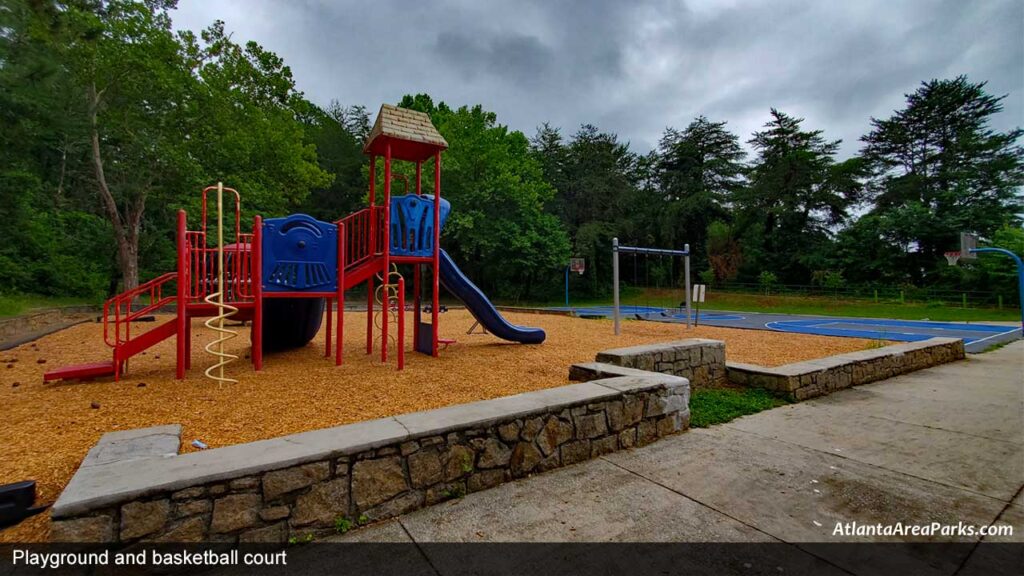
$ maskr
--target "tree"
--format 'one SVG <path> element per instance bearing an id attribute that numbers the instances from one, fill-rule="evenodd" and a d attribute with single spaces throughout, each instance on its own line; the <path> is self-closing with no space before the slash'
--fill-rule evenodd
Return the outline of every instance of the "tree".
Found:
<path id="1" fill-rule="evenodd" d="M 715 280 L 720 283 L 733 280 L 736 276 L 742 263 L 742 252 L 739 244 L 735 237 L 731 226 L 721 221 L 714 221 L 708 226 L 706 246 L 708 261 Z"/>
<path id="2" fill-rule="evenodd" d="M 562 204 L 562 191 L 566 190 L 568 186 L 566 171 L 568 162 L 568 152 L 560 130 L 546 122 L 538 128 L 536 135 L 530 141 L 532 153 L 540 164 L 545 179 L 555 190 L 555 194 L 550 204 L 550 211 L 557 215 L 563 214 L 566 208 Z"/>
<path id="3" fill-rule="evenodd" d="M 693 254 L 704 255 L 706 243 L 705 234 L 713 222 L 728 217 L 724 205 L 743 184 L 743 160 L 745 153 L 740 146 L 738 137 L 725 129 L 726 122 L 713 122 L 700 115 L 681 132 L 670 128 L 666 130 L 659 144 L 656 164 L 659 199 L 656 215 L 660 230 L 660 244 L 679 248 L 685 243 L 689 243 Z"/>
<path id="4" fill-rule="evenodd" d="M 244 194 L 244 207 L 251 213 L 280 214 L 300 208 L 312 189 L 328 187 L 334 178 L 318 164 L 316 143 L 328 143 L 313 136 L 330 119 L 324 112 L 307 101 L 296 88 L 291 72 L 280 57 L 255 43 L 237 44 L 224 32 L 224 22 L 218 21 L 202 32 L 200 44 L 191 33 L 183 33 L 182 38 L 195 81 L 195 90 L 189 96 L 188 104 L 194 115 L 190 120 L 188 154 L 198 162 L 201 182 L 226 181 Z M 350 172 L 345 175 L 351 179 L 351 166 L 330 165 L 333 169 Z M 319 160 L 332 164 L 326 157 Z M 356 143 L 350 138 L 350 149 Z"/>
<path id="5" fill-rule="evenodd" d="M 932 80 L 924 83 L 913 93 L 906 95 L 906 107 L 884 120 L 872 119 L 872 131 L 864 137 L 862 154 L 872 172 L 868 187 L 873 213 L 888 219 L 893 224 L 886 238 L 904 247 L 907 253 L 905 264 L 915 280 L 943 265 L 942 252 L 956 247 L 959 233 L 964 231 L 990 236 L 1002 227 L 1019 223 L 1023 205 L 1019 190 L 1024 183 L 1024 153 L 1017 143 L 1024 132 L 1020 127 L 1001 134 L 988 127 L 990 118 L 1001 111 L 1004 97 L 995 97 L 985 91 L 985 83 L 971 83 L 964 75 L 951 80 Z"/>
<path id="6" fill-rule="evenodd" d="M 606 293 L 611 281 L 611 268 L 603 265 L 610 253 L 612 237 L 618 237 L 625 243 L 650 243 L 655 241 L 653 228 L 639 225 L 645 211 L 638 185 L 640 158 L 629 150 L 629 144 L 620 142 L 615 134 L 603 132 L 593 125 L 583 125 L 566 144 L 557 130 L 544 123 L 531 143 L 533 155 L 540 160 L 546 179 L 555 186 L 555 194 L 550 204 L 550 211 L 557 215 L 572 241 L 574 255 L 584 257 L 589 261 L 584 290 L 590 294 Z"/>
<path id="7" fill-rule="evenodd" d="M 369 130 L 369 122 L 365 107 L 343 107 L 336 101 L 332 101 L 324 111 L 317 108 L 307 128 L 308 140 L 316 146 L 318 164 L 321 170 L 334 176 L 329 185 L 313 189 L 303 205 L 302 211 L 325 221 L 334 221 L 364 206 L 367 193 L 367 158 L 363 153 L 362 147 Z"/>
<path id="8" fill-rule="evenodd" d="M 138 2 L 126 0 L 110 0 L 91 5 L 70 4 L 66 7 L 72 36 L 64 47 L 72 74 L 83 97 L 84 105 L 79 111 L 87 121 L 90 157 L 95 186 L 105 213 L 111 223 L 117 248 L 117 259 L 126 289 L 134 288 L 139 282 L 139 242 L 147 200 L 154 194 L 170 193 L 171 184 L 190 162 L 185 150 L 182 134 L 184 95 L 191 83 L 180 47 L 174 36 L 168 11 L 177 4 L 173 0 Z"/>
<path id="9" fill-rule="evenodd" d="M 225 35 L 222 21 L 203 31 L 201 44 L 191 32 L 173 34 L 169 12 L 176 6 L 174 0 L 112 0 L 66 7 L 72 33 L 63 46 L 67 64 L 86 104 L 79 111 L 86 119 L 93 181 L 114 234 L 118 264 L 126 291 L 138 285 L 145 223 L 152 222 L 158 231 L 145 246 L 147 255 L 155 255 L 157 267 L 165 270 L 173 258 L 168 230 L 173 229 L 173 208 L 197 206 L 195 189 L 218 180 L 242 191 L 248 211 L 282 212 L 299 206 L 312 187 L 328 185 L 331 177 L 317 166 L 315 145 L 306 143 L 302 119 L 311 115 L 312 107 L 295 89 L 291 74 L 280 58 L 251 41 L 242 48 Z M 150 200 L 155 200 L 156 214 L 144 217 Z"/>
<path id="10" fill-rule="evenodd" d="M 750 186 L 737 190 L 732 199 L 740 212 L 740 226 L 746 230 L 743 246 L 750 271 L 771 270 L 784 282 L 807 282 L 811 270 L 823 268 L 823 250 L 830 238 L 831 228 L 845 221 L 848 208 L 858 200 L 860 191 L 858 160 L 852 160 L 838 164 L 834 160 L 840 141 L 825 141 L 820 130 L 806 131 L 801 128 L 802 120 L 772 109 L 770 121 L 765 124 L 765 130 L 755 133 L 749 142 L 757 153 L 757 158 L 749 173 Z"/>
<path id="11" fill-rule="evenodd" d="M 881 283 L 900 284 L 910 281 L 905 252 L 906 241 L 894 242 L 897 235 L 895 231 L 896 226 L 891 215 L 881 215 L 869 213 L 863 215 L 838 232 L 831 247 L 828 261 L 830 266 L 842 271 L 849 282 L 873 284 Z"/>
<path id="12" fill-rule="evenodd" d="M 568 239 L 557 218 L 545 212 L 544 207 L 553 198 L 554 190 L 544 179 L 541 165 L 531 153 L 528 140 L 522 133 L 498 124 L 496 115 L 478 106 L 453 109 L 442 102 L 435 105 L 428 95 L 405 96 L 398 105 L 428 113 L 434 124 L 451 146 L 442 158 L 442 196 L 451 201 L 452 210 L 443 233 L 449 251 L 456 255 L 476 282 L 505 297 L 520 298 L 556 286 L 569 255 Z M 433 182 L 433 166 L 428 163 L 424 168 L 424 182 Z"/>

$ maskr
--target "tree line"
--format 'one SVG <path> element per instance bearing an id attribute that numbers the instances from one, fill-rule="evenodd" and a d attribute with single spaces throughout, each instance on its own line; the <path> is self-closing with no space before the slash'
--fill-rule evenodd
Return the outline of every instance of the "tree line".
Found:
<path id="1" fill-rule="evenodd" d="M 596 297 L 609 293 L 611 238 L 633 245 L 672 248 L 691 245 L 694 272 L 707 283 L 765 282 L 838 285 L 876 283 L 1015 291 L 1009 268 L 987 260 L 970 267 L 948 268 L 941 253 L 957 248 L 963 230 L 1024 252 L 1021 224 L 1024 159 L 1019 128 L 1000 133 L 989 125 L 1005 97 L 987 93 L 986 84 L 961 77 L 924 81 L 889 118 L 872 119 L 855 157 L 839 159 L 839 141 L 783 110 L 769 109 L 763 129 L 743 137 L 730 131 L 725 120 L 697 116 L 687 127 L 666 128 L 656 149 L 640 154 L 614 134 L 586 124 L 570 134 L 543 123 L 531 137 L 500 124 L 496 115 L 478 105 L 453 107 L 423 94 L 405 96 L 398 105 L 426 112 L 452 147 L 443 156 L 442 194 L 454 205 L 441 242 L 483 288 L 502 298 L 544 300 L 558 295 L 569 256 L 587 257 L 588 271 L 573 290 Z M 237 43 L 219 21 L 198 33 L 172 30 L 173 0 L 11 0 L 0 11 L 0 292 L 102 297 L 174 268 L 174 214 L 182 207 L 198 219 L 198 189 L 219 179 L 243 193 L 243 217 L 303 212 L 331 221 L 366 205 L 368 166 L 362 147 L 372 116 L 364 105 L 315 105 L 299 90 L 285 61 L 253 42 Z M 681 271 L 672 263 L 654 258 L 642 264 L 634 283 L 678 286 Z M 433 167 L 423 169 L 429 192 Z"/>

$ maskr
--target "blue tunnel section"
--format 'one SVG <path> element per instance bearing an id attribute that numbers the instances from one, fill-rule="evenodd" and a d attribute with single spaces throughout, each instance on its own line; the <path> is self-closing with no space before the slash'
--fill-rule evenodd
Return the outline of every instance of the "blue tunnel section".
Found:
<path id="1" fill-rule="evenodd" d="M 547 336 L 543 329 L 524 327 L 509 323 L 494 306 L 478 287 L 464 275 L 444 249 L 440 251 L 440 263 L 439 280 L 446 289 L 463 302 L 479 323 L 492 334 L 505 340 L 527 344 L 538 344 L 543 342 Z"/>

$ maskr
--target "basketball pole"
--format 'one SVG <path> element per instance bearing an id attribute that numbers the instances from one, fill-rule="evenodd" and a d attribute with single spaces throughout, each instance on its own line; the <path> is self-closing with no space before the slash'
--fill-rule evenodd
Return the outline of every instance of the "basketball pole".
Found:
<path id="1" fill-rule="evenodd" d="M 975 248 L 969 249 L 969 253 L 973 254 L 982 253 L 999 253 L 1010 257 L 1015 262 L 1017 269 L 1018 282 L 1019 302 L 1021 313 L 1021 322 L 1022 332 L 1024 332 L 1024 263 L 1019 256 L 1009 250 L 995 247 L 988 247 L 984 248 Z"/>
<path id="2" fill-rule="evenodd" d="M 687 329 L 691 329 L 691 291 L 690 268 L 690 244 L 684 244 L 684 266 L 685 286 L 686 296 L 685 294 L 686 305 Z"/>
<path id="3" fill-rule="evenodd" d="M 617 337 L 621 331 L 620 322 L 620 307 L 619 284 L 619 246 L 618 237 L 612 239 L 613 265 L 613 313 L 614 333 Z"/>
<path id="4" fill-rule="evenodd" d="M 568 264 L 565 269 L 565 304 L 566 308 L 570 308 L 569 297 L 569 277 L 570 267 Z"/>

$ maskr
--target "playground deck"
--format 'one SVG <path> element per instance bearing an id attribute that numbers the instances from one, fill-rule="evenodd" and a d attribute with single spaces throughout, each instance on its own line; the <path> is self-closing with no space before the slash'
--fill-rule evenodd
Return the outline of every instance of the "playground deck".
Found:
<path id="1" fill-rule="evenodd" d="M 1010 325 L 978 323 L 944 322 L 783 314 L 717 311 L 700 311 L 699 321 L 701 325 L 731 328 L 742 328 L 814 335 L 911 342 L 936 337 L 962 338 L 967 353 L 979 353 L 994 345 L 1012 341 L 1021 338 L 1020 324 Z M 686 323 L 685 313 L 675 309 L 647 306 L 619 306 L 624 319 L 638 319 L 669 323 Z M 577 315 L 611 317 L 612 306 L 594 306 L 570 309 Z M 551 310 L 568 311 L 564 306 Z"/>
<path id="2" fill-rule="evenodd" d="M 474 320 L 464 309 L 444 313 L 442 337 L 458 339 L 436 359 L 409 352 L 405 371 L 398 372 L 361 352 L 366 336 L 360 329 L 345 332 L 345 365 L 335 368 L 333 358 L 323 358 L 323 331 L 307 347 L 271 356 L 263 371 L 256 374 L 244 357 L 249 349 L 248 328 L 239 328 L 239 337 L 229 342 L 227 348 L 243 357 L 226 371 L 241 382 L 217 385 L 200 374 L 213 360 L 199 351 L 213 337 L 197 320 L 193 326 L 195 357 L 185 380 L 174 380 L 174 340 L 166 340 L 132 359 L 127 374 L 118 382 L 108 379 L 87 382 L 43 383 L 41 374 L 52 365 L 87 361 L 107 352 L 99 335 L 103 326 L 93 323 L 79 325 L 0 354 L 0 402 L 4 407 L 4 418 L 0 420 L 0 483 L 32 478 L 39 481 L 40 502 L 52 502 L 69 480 L 90 447 L 106 432 L 171 423 L 182 423 L 184 444 L 199 438 L 213 448 L 375 418 L 508 395 L 567 384 L 568 365 L 593 359 L 595 352 L 620 344 L 624 346 L 690 337 L 725 339 L 731 360 L 772 365 L 864 349 L 870 341 L 791 334 L 777 334 L 707 327 L 687 331 L 677 324 L 627 322 L 620 338 L 613 339 L 610 321 L 577 319 L 559 315 L 507 314 L 512 323 L 540 326 L 549 332 L 547 341 L 538 347 L 507 343 L 491 335 L 465 335 Z M 48 530 L 47 515 L 41 515 L 0 533 L 0 541 L 44 540 Z M 365 322 L 365 313 L 348 312 L 353 323 Z M 161 323 L 138 323 L 132 330 L 144 331 Z"/>

